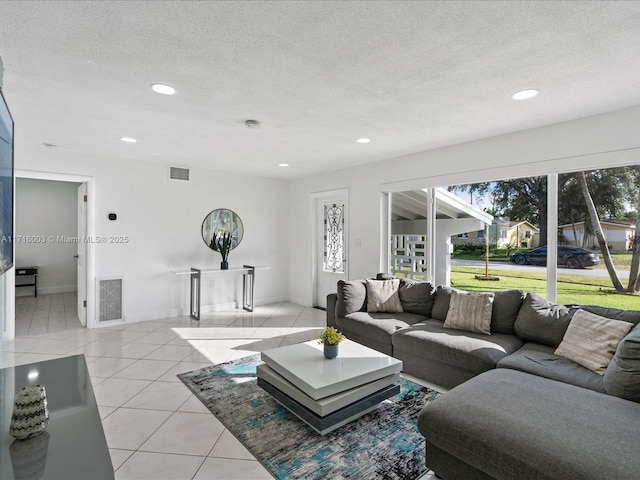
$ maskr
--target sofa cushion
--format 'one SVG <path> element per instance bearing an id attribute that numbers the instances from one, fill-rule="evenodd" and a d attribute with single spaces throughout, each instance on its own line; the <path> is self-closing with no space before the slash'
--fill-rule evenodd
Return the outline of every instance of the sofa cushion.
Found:
<path id="1" fill-rule="evenodd" d="M 372 280 L 366 279 L 367 303 L 367 312 L 375 313 L 376 312 L 387 312 L 389 313 L 402 312 L 403 310 L 398 292 L 400 284 L 400 279 L 376 280 Z"/>
<path id="2" fill-rule="evenodd" d="M 574 314 L 562 341 L 554 353 L 559 356 L 569 359 L 599 374 L 603 375 L 615 353 L 619 343 L 629 332 L 633 326 L 631 323 L 610 319 L 579 309 Z"/>
<path id="3" fill-rule="evenodd" d="M 600 392 L 605 394 L 605 389 L 602 376 L 572 361 L 554 354 L 554 347 L 533 343 L 526 343 L 517 351 L 505 357 L 498 362 L 497 367 L 511 369 L 520 371 Z"/>
<path id="4" fill-rule="evenodd" d="M 413 324 L 425 320 L 424 316 L 405 312 L 397 313 L 382 313 L 356 312 L 343 317 L 337 317 L 336 322 L 338 329 L 349 339 L 365 345 L 369 347 L 390 355 L 392 354 L 392 334 L 401 329 L 408 327 Z"/>
<path id="5" fill-rule="evenodd" d="M 417 281 L 404 278 L 400 280 L 399 296 L 404 311 L 424 315 L 430 318 L 432 311 L 435 296 L 433 287 L 430 283 Z"/>
<path id="6" fill-rule="evenodd" d="M 432 309 L 431 316 L 432 319 L 439 320 L 443 322 L 446 320 L 447 313 L 449 309 L 450 304 L 451 294 L 455 289 L 451 287 L 443 286 L 438 286 L 436 290 L 434 302 Z"/>
<path id="7" fill-rule="evenodd" d="M 526 295 L 522 290 L 513 289 L 500 291 L 495 292 L 491 322 L 491 332 L 494 333 L 514 334 L 514 325 L 518 314 Z"/>
<path id="8" fill-rule="evenodd" d="M 451 293 L 450 306 L 444 324 L 444 328 L 450 328 L 465 331 L 490 335 L 492 310 L 494 298 L 494 293 L 476 293 L 468 292 L 454 291 Z"/>
<path id="9" fill-rule="evenodd" d="M 349 314 L 360 311 L 366 311 L 366 299 L 367 301 L 365 282 L 362 280 L 357 280 L 349 281 L 339 280 L 337 286 L 336 317 L 344 317 Z"/>
<path id="10" fill-rule="evenodd" d="M 377 338 L 379 333 L 383 333 L 388 336 L 394 333 L 398 330 L 425 320 L 424 316 L 405 312 L 397 313 L 383 313 L 355 312 L 344 317 L 335 319 L 338 327 L 347 330 L 352 330 L 356 328 L 362 333 L 373 338 Z"/>
<path id="11" fill-rule="evenodd" d="M 533 342 L 556 347 L 561 343 L 571 318 L 572 312 L 568 307 L 552 303 L 534 293 L 528 293 L 520 309 L 514 325 L 515 334 L 522 340 Z"/>
<path id="12" fill-rule="evenodd" d="M 633 401 L 640 402 L 640 327 L 637 326 L 621 341 L 611 362 L 605 371 L 603 380 L 605 389 L 607 393 Z"/>
<path id="13" fill-rule="evenodd" d="M 445 328 L 442 322 L 434 320 L 428 320 L 398 331 L 393 335 L 392 340 L 394 351 L 402 350 L 410 354 L 423 357 L 425 362 L 434 361 L 449 364 L 453 364 L 458 367 L 477 374 L 495 367 L 500 359 L 518 349 L 523 343 L 515 336 L 511 335 L 497 334 L 489 336 L 482 334 L 459 331 Z"/>
<path id="14" fill-rule="evenodd" d="M 449 476 L 447 471 L 429 465 L 429 446 L 432 444 L 484 473 L 472 478 L 535 480 L 640 479 L 640 458 L 638 454 L 640 405 L 611 396 L 515 371 L 504 369 L 497 369 L 485 373 L 466 382 L 427 404 L 418 416 L 418 428 L 428 441 L 426 464 L 444 478 L 470 478 Z"/>

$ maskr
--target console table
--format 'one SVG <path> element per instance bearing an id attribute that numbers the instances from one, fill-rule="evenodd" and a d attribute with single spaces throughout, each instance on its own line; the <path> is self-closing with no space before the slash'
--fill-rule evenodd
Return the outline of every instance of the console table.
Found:
<path id="1" fill-rule="evenodd" d="M 38 479 L 64 480 L 114 479 L 114 472 L 84 355 L 77 355 L 68 357 L 7 368 L 0 370 L 0 480 Z M 16 440 L 8 434 L 15 395 L 24 386 L 40 384 L 45 385 L 50 419 L 48 427 L 42 434 L 27 440 Z"/>
<path id="2" fill-rule="evenodd" d="M 190 275 L 190 316 L 196 320 L 200 320 L 201 292 L 201 278 L 205 275 L 227 275 L 236 273 L 242 273 L 243 277 L 242 309 L 253 313 L 254 305 L 254 295 L 255 273 L 256 269 L 268 269 L 271 267 L 259 267 L 244 265 L 242 268 L 230 268 L 226 270 L 218 269 L 200 269 L 192 267 L 190 270 L 176 271 L 171 272 L 177 275 Z"/>
<path id="3" fill-rule="evenodd" d="M 21 287 L 34 286 L 34 296 L 37 297 L 37 286 L 38 266 L 29 266 L 27 267 L 17 267 L 15 270 L 15 277 L 22 276 L 33 276 L 33 283 L 19 283 L 21 284 L 16 283 L 14 287 Z"/>

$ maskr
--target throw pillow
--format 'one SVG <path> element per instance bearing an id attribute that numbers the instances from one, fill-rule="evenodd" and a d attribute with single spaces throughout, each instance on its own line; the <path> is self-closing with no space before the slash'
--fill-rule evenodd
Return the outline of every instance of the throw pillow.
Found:
<path id="1" fill-rule="evenodd" d="M 429 317 L 431 314 L 434 301 L 434 297 L 433 288 L 431 284 L 427 282 L 422 282 L 404 278 L 400 279 L 399 296 L 404 311 L 422 315 Z"/>
<path id="2" fill-rule="evenodd" d="M 565 306 L 552 303 L 534 293 L 528 293 L 518 313 L 514 326 L 515 333 L 522 341 L 538 343 L 556 348 L 561 343 L 571 318 L 572 311 Z"/>
<path id="3" fill-rule="evenodd" d="M 514 324 L 523 302 L 526 295 L 523 291 L 514 289 L 495 292 L 491 323 L 491 329 L 492 333 L 500 333 L 514 335 Z"/>
<path id="4" fill-rule="evenodd" d="M 491 323 L 491 319 L 494 297 L 494 293 L 476 293 L 453 291 L 451 295 L 450 305 L 443 327 L 490 335 Z"/>
<path id="5" fill-rule="evenodd" d="M 350 281 L 338 280 L 337 287 L 336 316 L 339 317 L 345 317 L 346 315 L 360 311 L 366 311 L 366 291 L 365 282 L 362 280 L 356 280 Z"/>
<path id="6" fill-rule="evenodd" d="M 585 367 L 603 376 L 613 357 L 620 342 L 629 332 L 634 325 L 630 323 L 606 318 L 583 310 L 576 310 L 561 343 L 555 351 L 555 355 L 568 359 Z"/>
<path id="7" fill-rule="evenodd" d="M 432 308 L 431 317 L 436 320 L 445 321 L 450 304 L 451 294 L 454 291 L 460 291 L 451 287 L 445 286 L 438 286 L 435 295 L 434 303 Z"/>
<path id="8" fill-rule="evenodd" d="M 604 374 L 603 380 L 605 389 L 608 394 L 617 396 L 631 401 L 640 402 L 640 327 L 635 327 L 619 344 L 615 354 Z"/>
<path id="9" fill-rule="evenodd" d="M 394 279 L 390 280 L 366 280 L 367 300 L 367 312 L 379 312 L 394 313 L 403 311 L 398 292 L 400 281 L 399 279 Z"/>

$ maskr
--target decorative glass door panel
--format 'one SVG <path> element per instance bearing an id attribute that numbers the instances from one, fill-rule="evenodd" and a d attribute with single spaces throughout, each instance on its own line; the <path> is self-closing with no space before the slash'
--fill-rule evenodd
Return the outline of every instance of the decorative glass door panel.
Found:
<path id="1" fill-rule="evenodd" d="M 345 234 L 345 202 L 332 202 L 324 204 L 324 228 L 323 261 L 323 271 L 335 273 L 344 273 L 346 261 Z"/>

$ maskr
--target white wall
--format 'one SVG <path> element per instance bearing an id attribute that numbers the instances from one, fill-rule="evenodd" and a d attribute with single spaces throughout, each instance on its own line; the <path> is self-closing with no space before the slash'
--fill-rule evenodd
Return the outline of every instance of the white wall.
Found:
<path id="1" fill-rule="evenodd" d="M 256 273 L 255 298 L 257 304 L 288 299 L 287 211 L 288 191 L 286 182 L 258 177 L 243 176 L 198 169 L 191 169 L 191 182 L 169 182 L 166 165 L 129 162 L 48 149 L 46 158 L 36 146 L 32 151 L 16 152 L 16 170 L 82 175 L 94 178 L 95 191 L 89 205 L 95 216 L 95 236 L 128 237 L 125 243 L 107 242 L 93 245 L 94 277 L 124 276 L 124 312 L 127 322 L 161 318 L 189 313 L 188 276 L 176 276 L 169 271 L 193 268 L 219 268 L 220 255 L 210 250 L 203 242 L 200 232 L 202 221 L 211 210 L 218 208 L 231 208 L 242 218 L 245 232 L 241 245 L 230 253 L 230 267 L 246 264 L 271 266 L 271 270 L 262 270 Z M 241 291 L 240 277 L 229 276 L 216 279 L 216 288 L 210 289 L 208 280 L 203 283 L 203 311 L 240 300 Z M 117 221 L 110 221 L 107 216 L 111 211 L 118 215 Z M 95 277 L 89 285 L 95 290 Z M 88 311 L 88 317 L 95 316 L 95 312 Z"/>
<path id="2" fill-rule="evenodd" d="M 637 127 L 640 122 L 640 106 L 559 124 L 528 130 L 411 155 L 292 181 L 290 191 L 291 236 L 298 240 L 291 245 L 290 256 L 289 289 L 292 300 L 309 306 L 313 288 L 309 257 L 311 241 L 309 198 L 311 193 L 348 187 L 350 192 L 349 253 L 349 276 L 354 279 L 368 276 L 378 271 L 380 263 L 381 239 L 381 191 L 405 191 L 410 189 L 544 174 L 562 171 L 575 171 L 610 166 L 640 163 L 640 143 Z"/>
<path id="3" fill-rule="evenodd" d="M 77 195 L 78 183 L 16 178 L 15 228 L 15 263 L 18 267 L 35 265 L 39 267 L 38 276 L 38 292 L 43 294 L 54 293 L 73 292 L 77 290 L 77 264 L 74 256 L 77 252 L 76 244 L 56 241 L 49 238 L 61 236 L 75 238 L 77 234 Z M 16 288 L 16 296 L 33 295 L 33 287 Z M 32 277 L 18 278 L 17 283 L 31 283 Z M 34 240 L 46 239 L 45 242 L 27 240 Z"/>

